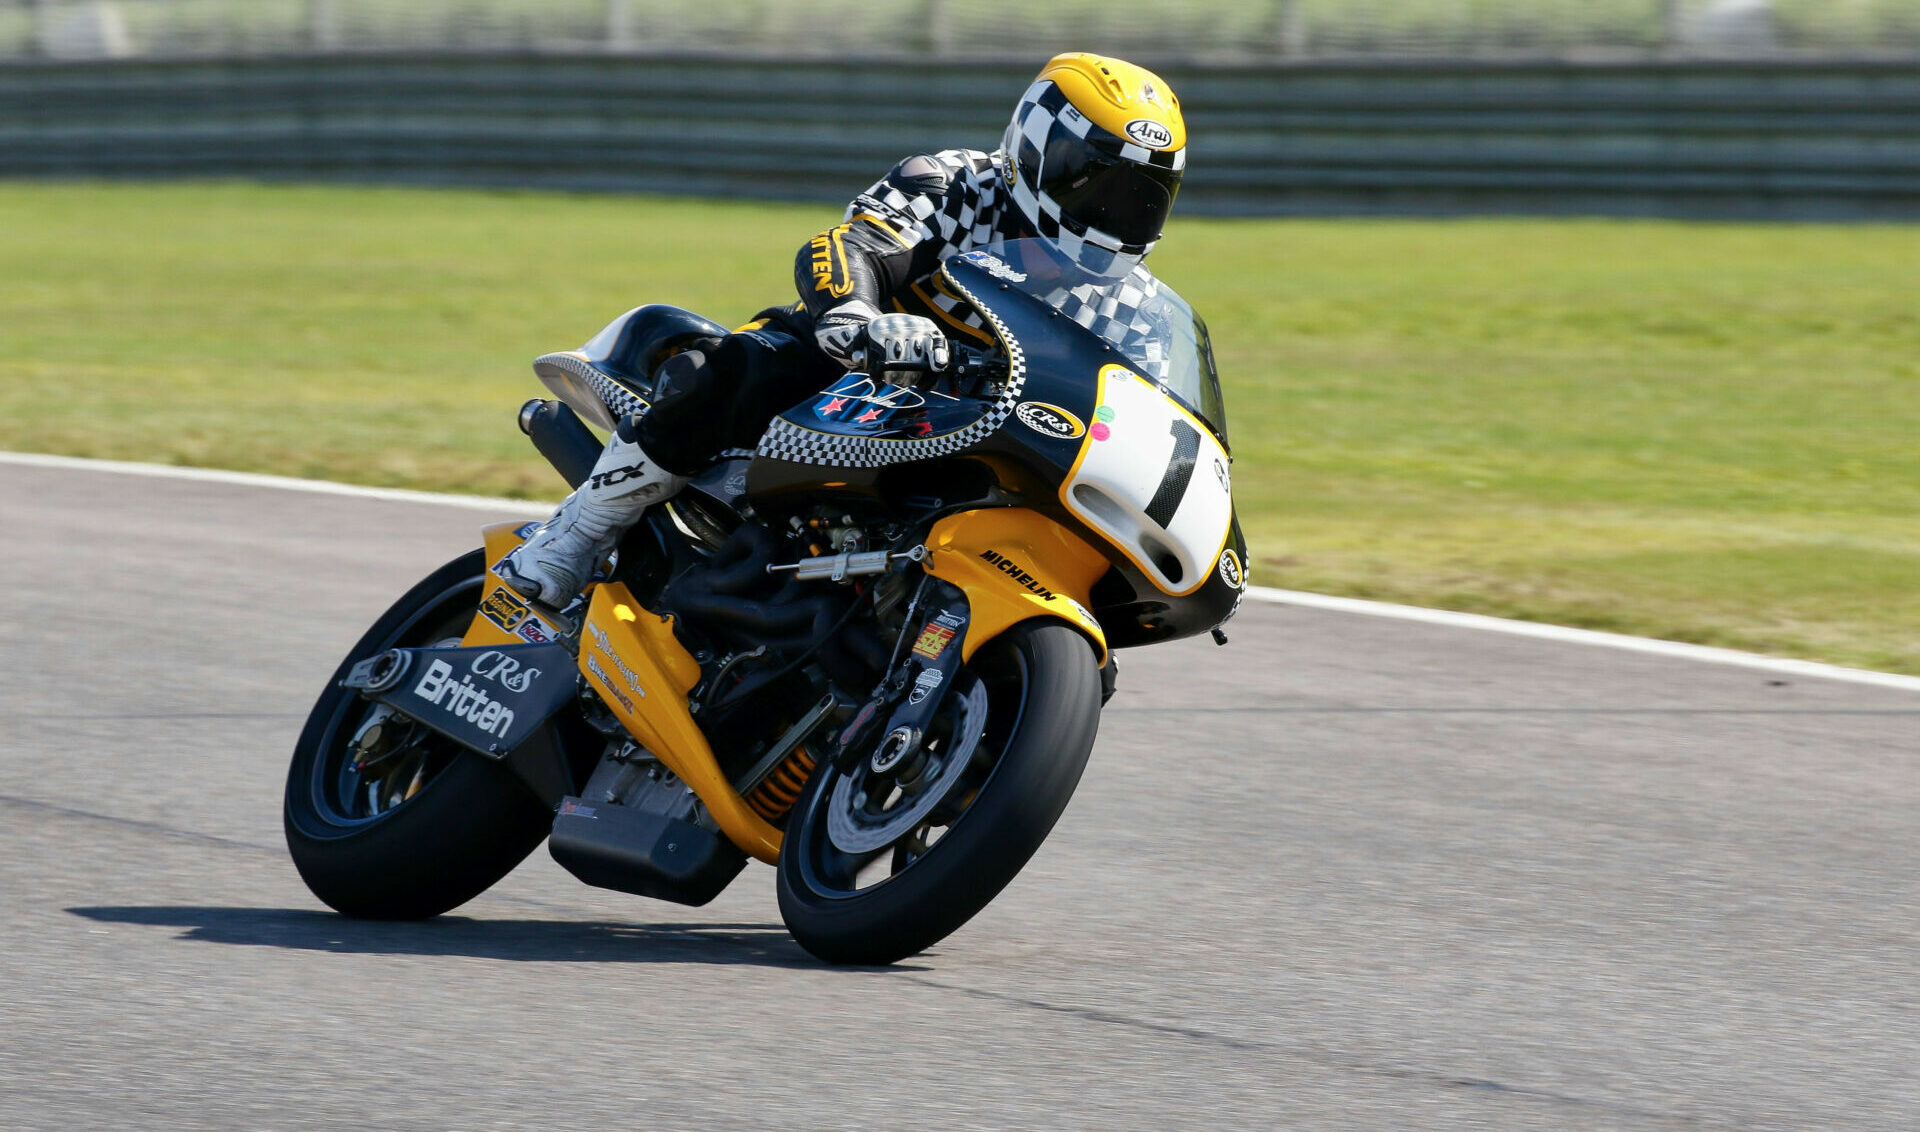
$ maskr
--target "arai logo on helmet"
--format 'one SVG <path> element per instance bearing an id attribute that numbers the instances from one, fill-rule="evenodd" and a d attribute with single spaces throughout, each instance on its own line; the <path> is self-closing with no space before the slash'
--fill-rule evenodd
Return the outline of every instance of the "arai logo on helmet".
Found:
<path id="1" fill-rule="evenodd" d="M 1150 119 L 1141 118 L 1131 120 L 1124 126 L 1124 131 L 1128 138 L 1148 148 L 1159 149 L 1170 146 L 1173 140 L 1171 132 L 1167 127 Z"/>
<path id="2" fill-rule="evenodd" d="M 1023 424 L 1037 432 L 1059 439 L 1076 439 L 1085 433 L 1085 426 L 1076 416 L 1064 409 L 1053 405 L 1037 402 L 1023 402 L 1016 407 L 1015 415 Z"/>

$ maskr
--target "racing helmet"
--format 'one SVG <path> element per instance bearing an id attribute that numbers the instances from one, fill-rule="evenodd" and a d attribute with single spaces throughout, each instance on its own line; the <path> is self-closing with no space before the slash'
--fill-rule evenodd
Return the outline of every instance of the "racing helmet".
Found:
<path id="1" fill-rule="evenodd" d="M 1124 273 L 1139 263 L 1160 237 L 1180 185 L 1185 162 L 1186 131 L 1178 100 L 1164 81 L 1144 68 L 1115 59 L 1084 53 L 1066 53 L 1049 60 L 1019 102 L 1003 140 L 1003 174 L 1015 206 L 1036 234 L 1053 242 L 1071 261 L 1102 275 Z"/>

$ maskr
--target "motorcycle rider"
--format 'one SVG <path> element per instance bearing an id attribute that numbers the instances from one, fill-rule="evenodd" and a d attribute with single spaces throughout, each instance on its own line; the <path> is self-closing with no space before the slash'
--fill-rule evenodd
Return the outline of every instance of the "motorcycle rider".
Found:
<path id="1" fill-rule="evenodd" d="M 622 418 L 588 478 L 528 540 L 497 567 L 504 582 L 526 597 L 553 606 L 565 606 L 648 506 L 672 496 L 705 463 L 729 447 L 753 447 L 774 416 L 875 357 L 938 371 L 949 363 L 948 333 L 990 344 L 993 339 L 977 315 L 945 288 L 938 271 L 946 258 L 1013 239 L 1040 237 L 1087 270 L 1110 276 L 1137 267 L 1159 238 L 1183 175 L 1186 133 L 1178 101 L 1159 76 L 1118 59 L 1070 52 L 1051 59 L 1021 98 L 997 152 L 954 149 L 907 158 L 850 204 L 841 223 L 808 239 L 795 259 L 799 303 L 764 311 L 744 328 L 663 363 L 651 411 Z"/>

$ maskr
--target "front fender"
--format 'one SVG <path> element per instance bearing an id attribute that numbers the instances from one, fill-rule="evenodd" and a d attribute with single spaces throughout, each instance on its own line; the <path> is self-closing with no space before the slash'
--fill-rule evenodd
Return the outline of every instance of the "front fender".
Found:
<path id="1" fill-rule="evenodd" d="M 967 594 L 971 616 L 962 645 L 962 660 L 969 659 L 979 647 L 1021 621 L 1044 617 L 1062 620 L 1086 634 L 1103 666 L 1108 652 L 1104 631 L 1088 609 L 1090 588 L 1111 568 L 1105 555 L 1056 521 L 1028 508 L 990 508 L 957 513 L 937 520 L 929 533 L 926 572 L 958 587 Z"/>

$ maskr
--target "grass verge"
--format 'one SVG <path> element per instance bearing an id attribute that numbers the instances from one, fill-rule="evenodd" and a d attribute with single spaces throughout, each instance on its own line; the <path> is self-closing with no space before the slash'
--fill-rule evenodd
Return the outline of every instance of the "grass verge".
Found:
<path id="1" fill-rule="evenodd" d="M 1155 268 L 1209 317 L 1229 391 L 1239 503 L 1256 546 L 1255 581 L 1918 672 L 1920 660 L 1920 227 L 1581 221 L 1183 221 L 1174 223 Z M 235 468 L 385 485 L 551 497 L 558 485 L 511 425 L 512 409 L 539 390 L 525 364 L 535 354 L 576 344 L 629 304 L 672 300 L 729 321 L 789 295 L 790 251 L 833 210 L 631 197 L 224 184 L 0 184 L 0 447 Z"/>

